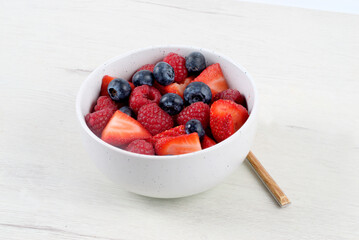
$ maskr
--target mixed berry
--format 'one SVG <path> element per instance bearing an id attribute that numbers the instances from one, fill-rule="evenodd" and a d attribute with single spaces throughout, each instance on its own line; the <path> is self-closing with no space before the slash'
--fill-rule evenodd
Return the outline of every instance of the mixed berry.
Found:
<path id="1" fill-rule="evenodd" d="M 178 155 L 197 151 L 211 147 L 231 136 L 244 124 L 249 116 L 246 106 L 246 101 L 244 97 L 238 90 L 229 88 L 223 74 L 219 62 L 206 67 L 206 60 L 202 53 L 194 52 L 185 57 L 179 55 L 175 53 L 170 53 L 160 62 L 153 64 L 146 64 L 137 70 L 129 81 L 105 75 L 102 80 L 100 95 L 92 112 L 85 116 L 85 120 L 90 130 L 104 141 L 112 145 L 134 153 L 150 155 Z"/>

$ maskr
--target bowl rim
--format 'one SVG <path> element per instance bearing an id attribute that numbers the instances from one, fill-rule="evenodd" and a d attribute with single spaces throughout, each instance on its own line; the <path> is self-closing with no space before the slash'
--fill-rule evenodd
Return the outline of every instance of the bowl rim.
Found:
<path id="1" fill-rule="evenodd" d="M 86 78 L 81 84 L 80 88 L 77 93 L 76 98 L 76 112 L 77 118 L 81 126 L 86 133 L 93 139 L 100 144 L 114 151 L 124 155 L 128 155 L 129 157 L 142 158 L 155 160 L 162 160 L 177 159 L 186 158 L 190 156 L 196 157 L 196 156 L 201 154 L 205 154 L 209 152 L 214 151 L 222 147 L 223 145 L 233 141 L 236 136 L 237 135 L 246 130 L 253 121 L 257 112 L 258 98 L 257 89 L 254 82 L 252 77 L 245 68 L 241 65 L 237 63 L 231 58 L 212 50 L 204 48 L 194 46 L 186 45 L 174 45 L 154 45 L 146 47 L 135 49 L 116 56 L 111 58 L 100 65 L 93 70 Z M 176 48 L 180 49 L 184 48 L 203 51 L 204 52 L 208 52 L 219 56 L 223 59 L 231 63 L 245 73 L 249 81 L 253 88 L 253 107 L 251 112 L 249 116 L 243 126 L 232 135 L 226 139 L 209 148 L 203 149 L 199 151 L 178 155 L 168 155 L 164 156 L 154 155 L 147 155 L 130 152 L 114 146 L 104 141 L 93 133 L 86 124 L 85 119 L 81 112 L 81 100 L 83 97 L 85 90 L 85 84 L 97 71 L 101 69 L 105 66 L 111 64 L 119 59 L 124 58 L 138 52 L 154 49 L 156 48 L 164 49 L 167 48 Z"/>

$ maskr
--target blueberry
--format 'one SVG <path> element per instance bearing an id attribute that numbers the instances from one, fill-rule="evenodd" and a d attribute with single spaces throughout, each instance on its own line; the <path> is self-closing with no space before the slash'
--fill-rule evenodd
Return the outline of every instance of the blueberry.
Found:
<path id="1" fill-rule="evenodd" d="M 197 75 L 201 73 L 206 67 L 206 65 L 205 58 L 203 54 L 199 52 L 191 52 L 186 58 L 186 67 L 188 71 L 189 74 L 193 75 Z"/>
<path id="2" fill-rule="evenodd" d="M 190 133 L 197 132 L 198 134 L 200 139 L 202 139 L 205 134 L 205 130 L 204 130 L 202 125 L 200 121 L 196 119 L 192 119 L 188 121 L 185 126 L 185 130 L 187 134 L 192 134 Z"/>
<path id="3" fill-rule="evenodd" d="M 160 108 L 161 108 L 170 115 L 175 115 L 179 113 L 180 113 L 184 106 L 184 104 L 183 100 L 178 94 L 172 93 L 167 93 L 161 97 L 159 104 Z"/>
<path id="4" fill-rule="evenodd" d="M 173 83 L 175 75 L 174 70 L 172 66 L 165 62 L 160 62 L 156 64 L 153 71 L 154 76 L 158 83 L 164 86 L 166 86 L 172 83 Z"/>
<path id="5" fill-rule="evenodd" d="M 109 84 L 107 90 L 112 100 L 116 101 L 120 101 L 125 99 L 128 98 L 131 92 L 131 87 L 129 83 L 125 80 L 120 78 L 115 78 L 117 79 L 113 79 Z"/>
<path id="6" fill-rule="evenodd" d="M 189 105 L 193 103 L 202 101 L 203 102 L 208 104 L 210 103 L 212 98 L 212 94 L 210 89 L 205 83 L 201 82 L 192 82 L 185 88 L 184 95 L 185 102 Z"/>
<path id="7" fill-rule="evenodd" d="M 137 86 L 146 85 L 152 86 L 154 81 L 154 76 L 152 72 L 148 70 L 142 70 L 137 72 L 136 72 L 132 78 L 133 85 L 134 84 L 137 88 Z"/>
<path id="8" fill-rule="evenodd" d="M 133 118 L 137 117 L 135 115 L 135 114 L 131 108 L 127 106 L 124 106 L 119 109 L 119 110 L 124 113 Z"/>

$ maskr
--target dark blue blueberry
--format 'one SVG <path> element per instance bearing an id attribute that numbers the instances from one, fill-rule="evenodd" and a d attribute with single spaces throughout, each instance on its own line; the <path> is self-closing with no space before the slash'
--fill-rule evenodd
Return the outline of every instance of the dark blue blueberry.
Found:
<path id="1" fill-rule="evenodd" d="M 190 75 L 198 75 L 206 68 L 206 64 L 204 55 L 202 53 L 198 52 L 193 52 L 187 56 L 186 59 L 186 67 Z"/>
<path id="2" fill-rule="evenodd" d="M 185 130 L 187 134 L 192 134 L 190 133 L 197 132 L 198 134 L 200 139 L 202 139 L 205 134 L 205 130 L 204 130 L 202 125 L 200 121 L 196 119 L 192 119 L 188 121 L 185 126 Z"/>
<path id="3" fill-rule="evenodd" d="M 131 108 L 127 106 L 124 106 L 119 109 L 119 110 L 124 113 L 133 118 L 136 118 L 135 114 Z"/>
<path id="4" fill-rule="evenodd" d="M 170 115 L 175 115 L 179 113 L 180 113 L 184 106 L 184 104 L 183 100 L 178 94 L 172 93 L 167 93 L 161 97 L 159 104 L 160 108 L 161 108 Z"/>
<path id="5" fill-rule="evenodd" d="M 155 65 L 153 72 L 155 78 L 158 83 L 164 86 L 166 86 L 172 83 L 173 83 L 175 75 L 174 70 L 172 66 L 165 62 L 160 62 Z"/>
<path id="6" fill-rule="evenodd" d="M 137 72 L 136 72 L 132 78 L 133 85 L 134 84 L 137 88 L 137 86 L 146 85 L 152 86 L 154 81 L 154 76 L 152 72 L 148 70 L 142 70 Z"/>
<path id="7" fill-rule="evenodd" d="M 212 94 L 210 89 L 205 83 L 201 82 L 192 82 L 185 88 L 184 95 L 185 102 L 189 105 L 193 103 L 202 101 L 203 102 L 208 104 L 210 103 L 212 98 Z"/>
<path id="8" fill-rule="evenodd" d="M 115 78 L 117 79 L 113 79 L 109 84 L 107 90 L 112 100 L 116 101 L 120 101 L 125 99 L 128 98 L 131 92 L 131 87 L 129 83 L 125 80 L 120 78 Z"/>

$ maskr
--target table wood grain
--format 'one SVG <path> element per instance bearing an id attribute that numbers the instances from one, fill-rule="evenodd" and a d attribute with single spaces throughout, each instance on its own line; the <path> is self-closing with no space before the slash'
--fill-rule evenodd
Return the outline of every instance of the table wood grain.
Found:
<path id="1" fill-rule="evenodd" d="M 15 0 L 0 1 L 0 239 L 12 240 L 35 239 L 81 239 L 85 240 L 180 239 L 359 239 L 359 51 L 359 16 L 235 1 L 137 0 L 73 1 Z M 230 57 L 247 68 L 254 78 L 260 97 L 259 124 L 253 151 L 291 200 L 292 204 L 285 209 L 280 209 L 246 162 L 220 185 L 204 193 L 188 198 L 165 200 L 142 197 L 122 190 L 99 173 L 89 159 L 81 144 L 78 124 L 75 115 L 75 97 L 81 83 L 91 71 L 107 59 L 133 49 L 158 44 L 184 44 L 213 49 Z"/>

